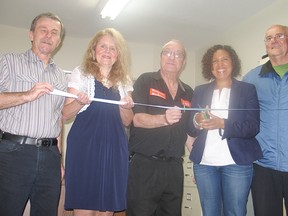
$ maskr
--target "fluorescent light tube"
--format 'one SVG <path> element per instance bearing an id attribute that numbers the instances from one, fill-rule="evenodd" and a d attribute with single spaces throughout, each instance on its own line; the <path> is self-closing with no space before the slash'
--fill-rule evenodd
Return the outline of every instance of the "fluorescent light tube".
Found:
<path id="1" fill-rule="evenodd" d="M 114 20 L 115 18 L 120 12 L 128 2 L 130 0 L 108 0 L 107 4 L 105 6 L 100 14 L 103 19 L 106 17 L 110 17 L 111 20 Z"/>

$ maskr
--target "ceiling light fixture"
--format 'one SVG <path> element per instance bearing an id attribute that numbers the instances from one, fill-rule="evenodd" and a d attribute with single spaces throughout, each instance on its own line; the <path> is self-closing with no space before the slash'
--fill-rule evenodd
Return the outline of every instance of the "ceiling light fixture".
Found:
<path id="1" fill-rule="evenodd" d="M 103 19 L 106 17 L 110 17 L 111 20 L 114 20 L 115 18 L 120 12 L 128 2 L 130 0 L 108 0 L 107 4 L 105 6 L 101 12 L 101 14 L 100 14 Z"/>

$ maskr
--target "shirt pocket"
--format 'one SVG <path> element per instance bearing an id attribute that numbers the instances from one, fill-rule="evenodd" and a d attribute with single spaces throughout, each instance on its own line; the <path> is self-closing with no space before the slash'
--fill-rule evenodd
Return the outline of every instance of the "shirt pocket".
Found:
<path id="1" fill-rule="evenodd" d="M 17 74 L 16 79 L 16 84 L 13 89 L 14 89 L 15 92 L 21 92 L 29 90 L 38 82 L 37 78 L 33 76 L 25 74 Z"/>
<path id="2" fill-rule="evenodd" d="M 16 81 L 19 82 L 31 82 L 35 83 L 38 82 L 37 78 L 34 76 L 32 76 L 27 74 L 23 74 L 19 73 L 21 74 L 17 74 Z"/>

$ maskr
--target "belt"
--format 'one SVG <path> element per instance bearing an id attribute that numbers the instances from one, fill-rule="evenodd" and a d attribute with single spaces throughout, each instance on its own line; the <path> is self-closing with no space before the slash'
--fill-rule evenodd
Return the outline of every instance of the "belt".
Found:
<path id="1" fill-rule="evenodd" d="M 139 153 L 134 152 L 130 155 L 130 159 L 133 158 L 134 155 L 138 155 L 152 160 L 165 161 L 169 161 L 177 159 L 178 158 L 173 157 L 161 156 L 157 156 L 155 155 L 149 156 Z"/>
<path id="2" fill-rule="evenodd" d="M 33 138 L 25 136 L 16 135 L 5 132 L 4 132 L 0 130 L 0 134 L 2 134 L 2 139 L 7 140 L 21 144 L 34 145 L 38 147 L 45 147 L 56 146 L 58 142 L 56 138 Z"/>
<path id="3" fill-rule="evenodd" d="M 165 161 L 169 161 L 175 159 L 174 157 L 159 156 L 151 155 L 153 156 L 150 156 L 152 159 Z"/>

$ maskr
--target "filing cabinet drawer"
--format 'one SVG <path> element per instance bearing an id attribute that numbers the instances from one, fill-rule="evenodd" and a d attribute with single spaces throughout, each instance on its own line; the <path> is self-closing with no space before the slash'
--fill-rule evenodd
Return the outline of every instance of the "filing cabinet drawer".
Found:
<path id="1" fill-rule="evenodd" d="M 182 210 L 182 216 L 202 216 L 202 214 L 200 202 L 198 192 L 196 187 L 184 187 L 183 195 Z"/>
<path id="2" fill-rule="evenodd" d="M 194 179 L 193 169 L 193 165 L 192 161 L 188 160 L 190 159 L 186 157 L 182 158 L 184 159 L 183 164 L 184 180 L 184 186 L 195 186 Z"/>

